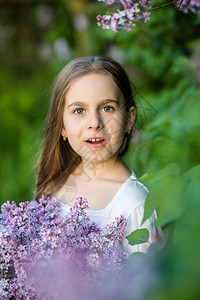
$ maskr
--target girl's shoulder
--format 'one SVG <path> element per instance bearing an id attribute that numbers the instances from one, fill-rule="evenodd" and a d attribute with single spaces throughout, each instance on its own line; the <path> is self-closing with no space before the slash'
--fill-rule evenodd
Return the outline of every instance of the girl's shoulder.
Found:
<path id="1" fill-rule="evenodd" d="M 148 193 L 148 189 L 139 181 L 138 181 L 136 176 L 134 172 L 131 170 L 132 173 L 130 177 L 125 181 L 117 195 L 117 205 L 119 210 L 126 211 L 130 212 L 130 213 L 138 207 L 145 204 L 144 203 Z"/>
<path id="2" fill-rule="evenodd" d="M 136 175 L 132 169 L 131 171 L 132 173 L 130 177 L 129 178 L 129 183 L 127 187 L 127 193 L 132 192 L 139 197 L 138 200 L 140 199 L 141 200 L 144 202 L 144 195 L 146 199 L 146 197 L 149 192 L 146 186 L 138 180 Z"/>

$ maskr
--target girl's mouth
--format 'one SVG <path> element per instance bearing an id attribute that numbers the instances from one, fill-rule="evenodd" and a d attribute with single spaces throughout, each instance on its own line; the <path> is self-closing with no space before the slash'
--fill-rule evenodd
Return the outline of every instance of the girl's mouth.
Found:
<path id="1" fill-rule="evenodd" d="M 90 139 L 89 139 L 85 141 L 87 144 L 89 146 L 93 148 L 97 148 L 101 147 L 106 144 L 106 140 L 102 138 L 92 138 Z"/>

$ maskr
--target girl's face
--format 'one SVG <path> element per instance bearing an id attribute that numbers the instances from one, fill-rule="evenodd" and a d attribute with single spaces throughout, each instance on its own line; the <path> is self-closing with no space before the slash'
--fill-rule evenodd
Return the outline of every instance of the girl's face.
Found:
<path id="1" fill-rule="evenodd" d="M 71 146 L 76 153 L 81 156 L 83 161 L 90 161 L 96 163 L 103 162 L 117 156 L 119 150 L 123 142 L 125 132 L 131 130 L 136 114 L 135 108 L 132 106 L 127 116 L 125 108 L 125 101 L 121 92 L 111 76 L 103 73 L 89 73 L 78 78 L 73 81 L 65 96 L 65 103 L 63 117 L 63 127 L 61 135 L 67 137 Z"/>

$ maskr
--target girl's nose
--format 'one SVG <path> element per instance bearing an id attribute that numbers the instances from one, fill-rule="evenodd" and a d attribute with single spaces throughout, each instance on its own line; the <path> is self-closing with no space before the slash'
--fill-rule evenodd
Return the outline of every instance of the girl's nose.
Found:
<path id="1" fill-rule="evenodd" d="M 103 124 L 100 113 L 96 112 L 97 113 L 91 113 L 88 118 L 87 125 L 87 129 L 93 129 L 95 130 L 103 128 Z"/>

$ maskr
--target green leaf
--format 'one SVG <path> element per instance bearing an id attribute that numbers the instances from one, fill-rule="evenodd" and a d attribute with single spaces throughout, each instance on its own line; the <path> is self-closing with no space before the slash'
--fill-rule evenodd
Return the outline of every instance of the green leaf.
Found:
<path id="1" fill-rule="evenodd" d="M 161 227 L 170 222 L 178 218 L 183 213 L 185 200 L 184 199 L 183 192 L 184 180 L 179 176 L 168 175 L 157 181 L 152 183 L 149 189 L 149 193 L 145 202 L 145 207 L 144 214 L 142 222 L 143 223 L 149 218 L 155 209 L 157 210 L 157 215 L 156 226 Z"/>
<path id="2" fill-rule="evenodd" d="M 184 178 L 187 180 L 191 180 L 200 179 L 200 164 L 198 165 L 197 165 L 193 167 L 188 171 L 184 174 Z"/>
<path id="3" fill-rule="evenodd" d="M 142 182 L 147 181 L 153 178 L 154 176 L 152 173 L 148 172 L 146 173 L 139 178 L 137 180 Z"/>
<path id="4" fill-rule="evenodd" d="M 143 243 L 148 242 L 149 236 L 149 231 L 146 229 L 138 229 L 134 231 L 130 234 L 131 235 L 126 236 L 126 240 L 127 239 L 129 244 L 133 246 L 134 245 Z"/>

